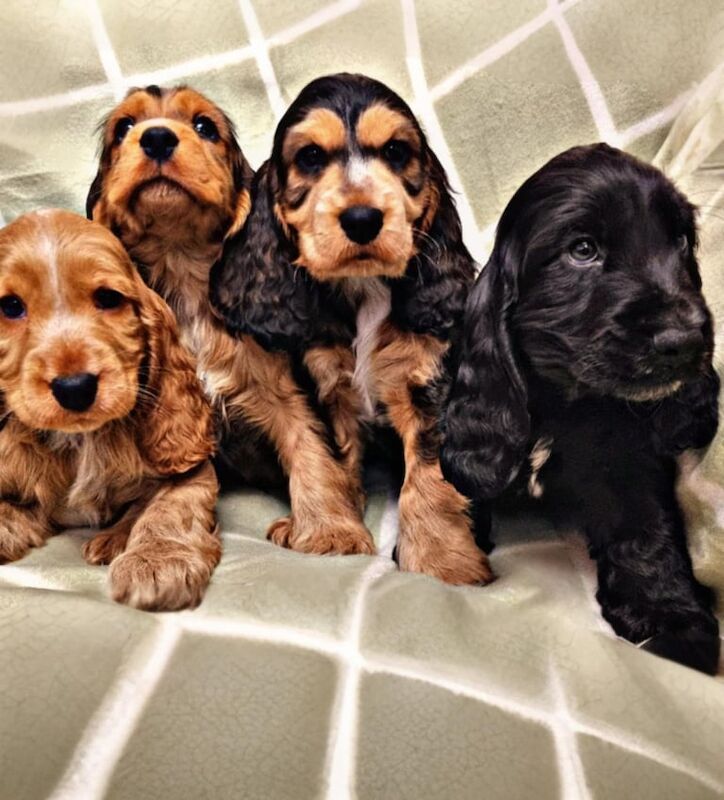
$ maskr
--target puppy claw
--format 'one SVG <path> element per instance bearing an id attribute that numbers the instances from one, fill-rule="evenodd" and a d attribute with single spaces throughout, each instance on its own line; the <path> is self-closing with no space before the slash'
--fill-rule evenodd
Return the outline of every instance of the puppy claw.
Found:
<path id="1" fill-rule="evenodd" d="M 288 516 L 272 522 L 266 537 L 275 544 L 302 553 L 323 555 L 327 554 L 350 555 L 355 554 L 374 555 L 376 551 L 375 545 L 371 535 L 362 522 L 351 520 L 344 520 L 324 526 L 316 525 L 303 529 L 292 517 Z"/>
<path id="2" fill-rule="evenodd" d="M 221 553 L 221 544 L 217 541 L 202 550 L 176 544 L 170 553 L 169 549 L 150 546 L 140 546 L 127 551 L 113 560 L 109 572 L 111 594 L 114 600 L 142 610 L 155 611 L 170 611 L 197 607 L 201 601 Z"/>
<path id="3" fill-rule="evenodd" d="M 104 565 L 109 564 L 118 556 L 125 551 L 129 536 L 128 532 L 105 532 L 97 535 L 88 541 L 84 543 L 81 551 L 82 555 L 86 562 L 92 565 Z"/>

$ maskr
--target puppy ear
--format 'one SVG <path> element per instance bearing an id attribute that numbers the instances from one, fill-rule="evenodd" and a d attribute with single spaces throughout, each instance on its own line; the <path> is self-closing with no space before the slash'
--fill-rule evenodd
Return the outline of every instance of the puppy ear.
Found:
<path id="1" fill-rule="evenodd" d="M 317 284 L 305 270 L 292 265 L 297 252 L 274 211 L 274 181 L 267 161 L 256 175 L 252 190 L 252 209 L 242 230 L 226 242 L 220 261 L 213 268 L 210 279 L 212 303 L 223 316 L 229 329 L 236 334 L 251 334 L 267 349 L 293 350 L 309 339 L 318 322 L 319 313 L 319 292 Z"/>
<path id="2" fill-rule="evenodd" d="M 243 227 L 247 219 L 251 206 L 251 198 L 250 193 L 254 174 L 252 169 L 245 157 L 236 137 L 234 126 L 230 119 L 225 117 L 230 132 L 229 151 L 229 160 L 234 192 L 232 221 L 224 238 L 228 239 L 236 235 Z"/>
<path id="3" fill-rule="evenodd" d="M 147 336 L 147 360 L 142 369 L 141 386 L 136 412 L 138 445 L 143 458 L 154 470 L 163 475 L 181 474 L 196 466 L 211 456 L 215 449 L 215 437 L 212 412 L 197 375 L 192 357 L 180 342 L 175 318 L 167 305 L 156 293 L 144 286 L 142 294 L 141 317 Z"/>
<path id="4" fill-rule="evenodd" d="M 463 242 L 461 225 L 445 172 L 435 155 L 429 150 L 430 166 L 430 199 L 423 215 L 415 224 L 418 253 L 411 259 L 404 276 L 389 282 L 391 293 L 392 318 L 400 328 L 418 333 L 428 333 L 444 339 L 459 325 L 468 291 L 475 274 L 475 264 Z"/>
<path id="5" fill-rule="evenodd" d="M 490 499 L 501 493 L 515 477 L 526 454 L 530 432 L 530 420 L 527 407 L 527 387 L 516 360 L 509 327 L 509 317 L 517 299 L 516 267 L 499 242 L 494 252 L 478 279 L 469 297 L 465 312 L 462 335 L 454 359 L 454 380 L 448 404 L 442 419 L 443 441 L 441 460 L 443 474 L 463 493 L 472 498 Z"/>

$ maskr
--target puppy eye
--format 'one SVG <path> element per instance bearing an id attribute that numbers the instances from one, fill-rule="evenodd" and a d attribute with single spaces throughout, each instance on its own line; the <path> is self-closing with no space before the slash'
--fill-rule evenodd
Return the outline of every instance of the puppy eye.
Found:
<path id="1" fill-rule="evenodd" d="M 403 169 L 409 162 L 412 155 L 412 151 L 410 145 L 406 142 L 394 139 L 387 142 L 384 146 L 382 151 L 384 159 L 388 162 L 389 165 L 395 169 Z"/>
<path id="2" fill-rule="evenodd" d="M 315 145 L 309 145 L 300 149 L 295 156 L 295 163 L 302 172 L 312 173 L 319 171 L 327 164 L 328 160 L 327 155 L 323 149 Z"/>
<path id="3" fill-rule="evenodd" d="M 8 295 L 0 298 L 0 312 L 5 318 L 13 320 L 23 318 L 26 314 L 26 307 L 20 298 L 16 295 Z"/>
<path id="4" fill-rule="evenodd" d="M 123 303 L 125 299 L 123 295 L 117 291 L 103 287 L 96 290 L 93 294 L 93 301 L 97 308 L 101 310 L 111 310 L 119 308 Z"/>
<path id="5" fill-rule="evenodd" d="M 120 144 L 127 134 L 135 124 L 134 118 L 128 116 L 120 119 L 115 125 L 113 139 L 116 145 Z"/>
<path id="6" fill-rule="evenodd" d="M 689 242 L 688 238 L 685 234 L 681 234 L 677 239 L 677 245 L 679 250 L 682 255 L 687 255 L 689 251 Z"/>
<path id="7" fill-rule="evenodd" d="M 569 252 L 574 261 L 580 264 L 589 264 L 596 260 L 599 252 L 595 242 L 591 237 L 581 237 L 573 242 L 569 247 Z"/>
<path id="8" fill-rule="evenodd" d="M 220 137 L 218 129 L 216 125 L 209 117 L 202 115 L 197 115 L 193 121 L 193 125 L 194 129 L 200 137 L 216 143 Z"/>

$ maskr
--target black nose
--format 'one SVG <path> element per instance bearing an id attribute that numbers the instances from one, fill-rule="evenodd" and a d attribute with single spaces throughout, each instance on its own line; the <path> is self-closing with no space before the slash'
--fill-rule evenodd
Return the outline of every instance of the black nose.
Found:
<path id="1" fill-rule="evenodd" d="M 653 338 L 654 349 L 661 360 L 672 366 L 680 365 L 694 359 L 704 350 L 704 337 L 701 328 L 688 328 L 684 329 L 670 328 L 655 334 Z"/>
<path id="2" fill-rule="evenodd" d="M 169 159 L 179 141 L 177 136 L 169 129 L 164 127 L 151 127 L 144 131 L 140 139 L 140 145 L 148 157 L 161 163 Z"/>
<path id="3" fill-rule="evenodd" d="M 64 408 L 71 411 L 80 412 L 87 410 L 95 401 L 98 385 L 98 376 L 88 373 L 80 373 L 72 375 L 55 378 L 50 385 L 52 393 L 60 405 Z"/>
<path id="4" fill-rule="evenodd" d="M 383 214 L 379 209 L 362 205 L 350 207 L 339 215 L 340 223 L 348 238 L 353 242 L 364 245 L 374 240 L 382 227 L 383 219 Z"/>

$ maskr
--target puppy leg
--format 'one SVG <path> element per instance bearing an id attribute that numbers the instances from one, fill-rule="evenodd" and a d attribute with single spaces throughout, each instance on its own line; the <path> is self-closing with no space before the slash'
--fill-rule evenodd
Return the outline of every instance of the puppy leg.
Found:
<path id="1" fill-rule="evenodd" d="M 247 364 L 248 376 L 242 383 L 247 388 L 230 402 L 233 407 L 241 409 L 246 417 L 261 428 L 274 444 L 283 467 L 289 478 L 291 515 L 278 520 L 269 527 L 268 538 L 276 544 L 301 552 L 320 554 L 372 554 L 375 550 L 374 542 L 361 517 L 359 491 L 343 462 L 335 458 L 326 442 L 324 424 L 313 412 L 306 398 L 293 379 L 287 356 L 268 353 L 250 341 L 244 351 L 250 356 Z"/>
<path id="2" fill-rule="evenodd" d="M 158 483 L 145 506 L 133 523 L 128 536 L 126 550 L 111 561 L 109 577 L 113 600 L 146 610 L 173 610 L 198 606 L 221 555 L 221 547 L 214 511 L 218 492 L 217 478 L 209 462 L 185 475 Z"/>
<path id="3" fill-rule="evenodd" d="M 328 411 L 342 464 L 347 472 L 355 502 L 361 515 L 364 511 L 366 500 L 362 485 L 362 470 L 363 448 L 360 422 L 361 412 L 360 398 L 353 384 L 355 362 L 353 353 L 347 346 L 311 348 L 305 355 L 305 364 L 316 383 L 318 398 Z"/>
<path id="4" fill-rule="evenodd" d="M 672 466 L 659 476 L 646 475 L 636 491 L 617 486 L 613 505 L 602 502 L 589 511 L 588 533 L 592 543 L 592 553 L 597 561 L 599 587 L 597 595 L 604 617 L 619 635 L 657 654 L 710 674 L 717 672 L 720 644 L 717 620 L 713 614 L 711 592 L 696 581 L 687 549 L 683 522 L 674 495 L 674 475 Z M 617 511 L 605 511 L 606 506 Z M 659 480 L 649 482 L 653 476 Z"/>
<path id="5" fill-rule="evenodd" d="M 17 505 L 5 500 L 0 500 L 0 564 L 16 561 L 26 555 L 32 547 L 41 547 L 54 531 L 50 522 L 37 504 L 25 506 Z"/>
<path id="6" fill-rule="evenodd" d="M 374 361 L 374 368 L 381 399 L 386 405 L 391 422 L 403 441 L 405 464 L 405 477 L 399 500 L 400 531 L 396 557 L 401 569 L 429 574 L 452 584 L 474 584 L 490 582 L 494 577 L 486 556 L 476 544 L 468 500 L 443 478 L 439 462 L 438 418 L 443 388 L 436 384 L 440 376 L 442 360 L 447 345 L 431 336 L 418 336 L 399 332 L 388 326 L 383 329 Z"/>
<path id="7" fill-rule="evenodd" d="M 109 564 L 119 555 L 125 551 L 131 531 L 142 509 L 139 505 L 134 504 L 114 524 L 103 530 L 91 539 L 84 543 L 81 550 L 82 555 L 86 562 L 92 565 L 104 565 Z"/>

